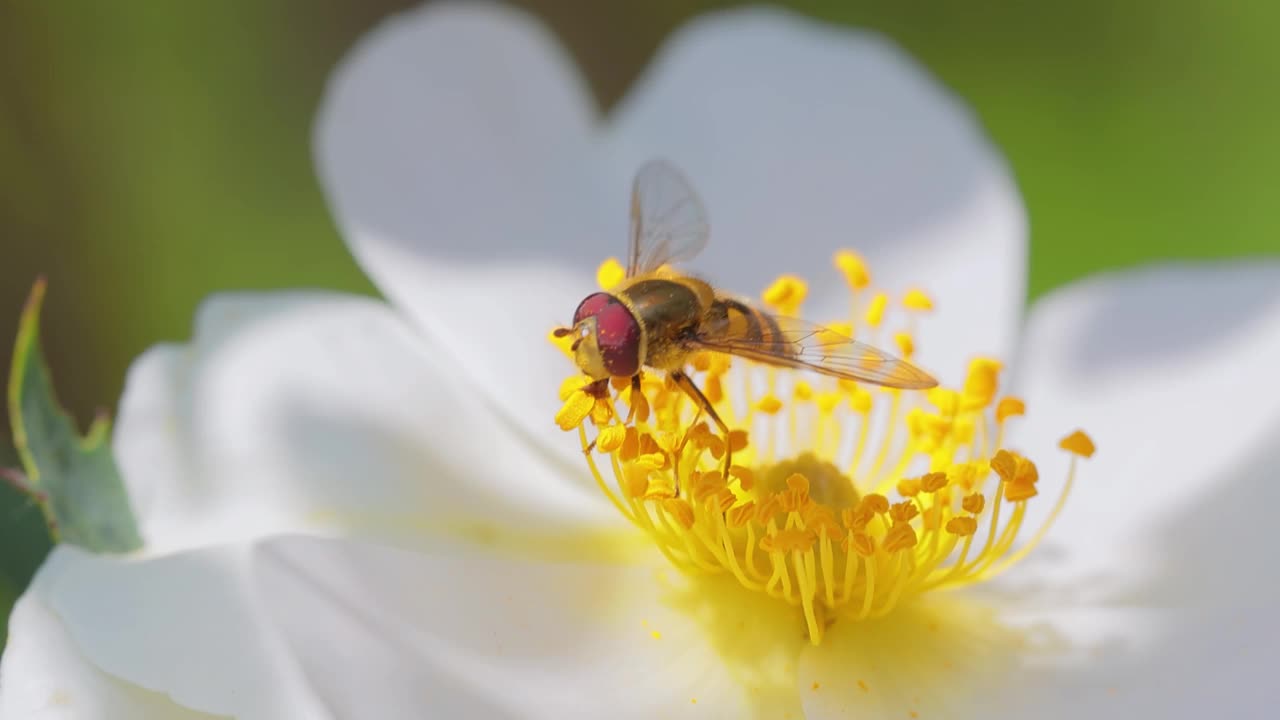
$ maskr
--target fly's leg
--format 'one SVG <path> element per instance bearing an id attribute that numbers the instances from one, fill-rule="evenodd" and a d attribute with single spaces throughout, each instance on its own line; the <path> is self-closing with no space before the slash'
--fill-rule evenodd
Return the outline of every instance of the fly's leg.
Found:
<path id="1" fill-rule="evenodd" d="M 594 398 L 601 399 L 608 397 L 608 379 L 593 381 L 582 387 L 581 391 Z M 594 438 L 585 449 L 584 452 L 588 454 L 594 449 L 596 442 Z"/>
<path id="2" fill-rule="evenodd" d="M 630 382 L 629 410 L 623 424 L 629 425 L 633 423 L 637 410 L 637 404 L 636 397 L 641 394 L 641 380 L 642 376 L 639 371 L 631 377 Z"/>
<path id="3" fill-rule="evenodd" d="M 689 376 L 682 370 L 671 371 L 670 376 L 677 386 L 689 396 L 699 408 L 699 413 L 706 412 L 721 432 L 724 443 L 724 465 L 723 476 L 727 481 L 731 464 L 730 430 L 727 425 L 720 417 L 710 402 Z"/>

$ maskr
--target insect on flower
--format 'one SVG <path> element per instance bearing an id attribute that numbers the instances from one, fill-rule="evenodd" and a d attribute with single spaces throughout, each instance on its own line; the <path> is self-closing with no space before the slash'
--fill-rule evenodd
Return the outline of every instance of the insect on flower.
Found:
<path id="1" fill-rule="evenodd" d="M 871 272 L 852 251 L 838 250 L 831 259 L 854 295 L 848 320 L 827 328 L 796 319 L 808 287 L 802 278 L 782 275 L 760 295 L 766 312 L 668 264 L 692 257 L 707 244 L 708 226 L 703 206 L 681 173 L 661 160 L 644 165 L 634 180 L 630 252 L 625 264 L 607 259 L 596 276 L 602 290 L 579 303 L 572 327 L 554 329 L 555 345 L 573 358 L 578 371 L 560 385 L 556 425 L 576 432 L 592 479 L 621 514 L 648 535 L 671 564 L 690 575 L 730 574 L 741 587 L 799 608 L 810 643 L 820 644 L 831 622 L 879 619 L 923 592 L 984 581 L 1012 566 L 1038 544 L 1062 508 L 1075 478 L 1075 458 L 1094 454 L 1092 439 L 1078 430 L 1059 444 L 1073 456 L 1058 500 L 1029 541 L 1016 546 L 1028 503 L 1041 493 L 1035 462 L 1004 446 L 1006 422 L 1026 412 L 1021 398 L 999 394 L 1000 361 L 979 355 L 971 358 L 964 381 L 958 388 L 940 388 L 932 376 L 910 364 L 915 345 L 911 329 L 893 334 L 901 358 L 850 339 L 858 322 L 874 333 L 882 327 L 888 299 L 881 291 L 866 297 Z M 902 296 L 901 308 L 914 313 L 933 307 L 925 290 L 910 290 Z M 728 373 L 734 357 L 764 364 L 767 371 Z M 789 377 L 791 369 L 825 375 L 816 382 Z M 866 384 L 929 392 L 869 392 Z M 630 408 L 621 415 L 614 394 Z"/>
<path id="2" fill-rule="evenodd" d="M 588 391 L 603 396 L 610 378 L 628 379 L 637 392 L 643 367 L 664 372 L 728 438 L 729 428 L 684 369 L 693 355 L 701 351 L 723 353 L 773 366 L 809 370 L 828 376 L 900 389 L 929 389 L 939 384 L 933 377 L 904 360 L 821 326 L 791 316 L 768 313 L 693 276 L 674 269 L 669 264 L 693 258 L 708 244 L 709 226 L 703 204 L 683 174 L 665 160 L 651 160 L 638 171 L 632 187 L 630 237 L 625 278 L 610 292 L 597 292 L 587 296 L 575 310 L 572 327 L 555 329 L 555 337 L 573 337 L 571 349 L 577 367 L 593 380 Z M 725 471 L 731 466 L 731 451 L 725 452 Z"/>

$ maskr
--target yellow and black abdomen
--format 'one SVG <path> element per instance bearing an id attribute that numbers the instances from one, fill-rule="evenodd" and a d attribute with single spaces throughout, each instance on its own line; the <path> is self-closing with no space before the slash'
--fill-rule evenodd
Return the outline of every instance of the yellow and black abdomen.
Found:
<path id="1" fill-rule="evenodd" d="M 689 352 L 681 341 L 697 330 L 713 297 L 711 288 L 695 278 L 651 278 L 637 280 L 619 289 L 616 294 L 629 308 L 639 322 L 643 335 L 643 364 L 657 369 L 672 370 L 682 366 Z"/>
<path id="2" fill-rule="evenodd" d="M 791 345 L 785 339 L 777 322 L 772 316 L 738 300 L 724 297 L 716 297 L 705 315 L 704 331 L 713 345 L 716 338 L 731 342 L 737 341 L 764 352 L 784 357 L 790 355 Z"/>

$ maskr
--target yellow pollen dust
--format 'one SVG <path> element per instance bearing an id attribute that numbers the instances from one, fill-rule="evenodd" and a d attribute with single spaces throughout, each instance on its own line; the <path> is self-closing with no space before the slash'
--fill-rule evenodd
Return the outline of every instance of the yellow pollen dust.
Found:
<path id="1" fill-rule="evenodd" d="M 1034 461 L 1001 445 L 1007 423 L 1027 411 L 1021 398 L 999 395 L 1000 362 L 989 358 L 974 358 L 960 387 L 910 392 L 765 367 L 725 355 L 701 353 L 690 358 L 687 370 L 732 431 L 725 438 L 681 389 L 656 373 L 643 373 L 637 393 L 628 378 L 615 379 L 601 398 L 586 391 L 589 380 L 577 374 L 560 385 L 561 408 L 554 420 L 562 429 L 576 431 L 588 466 L 600 490 L 629 521 L 646 533 L 674 566 L 687 573 L 731 575 L 746 592 L 762 593 L 795 608 L 813 644 L 819 644 L 828 625 L 881 617 L 924 592 L 982 582 L 1010 567 L 1033 549 L 1066 503 L 1078 459 L 1092 456 L 1095 444 L 1082 430 L 1065 437 L 1059 444 L 1071 457 L 1066 479 L 1044 488 Z M 842 330 L 860 325 L 870 332 L 866 340 L 909 356 L 915 351 L 911 315 L 934 307 L 924 291 L 910 290 L 897 306 L 871 287 L 871 274 L 860 257 L 843 250 L 833 260 L 853 294 L 849 317 L 828 324 Z M 809 286 L 799 278 L 784 275 L 764 293 L 763 304 L 778 313 L 798 314 Z M 1058 497 L 1046 518 L 1027 538 L 1022 531 L 1027 507 L 1043 490 Z M 610 260 L 597 273 L 601 286 L 618 283 L 622 268 Z M 725 468 L 726 449 L 731 450 L 732 466 Z"/>

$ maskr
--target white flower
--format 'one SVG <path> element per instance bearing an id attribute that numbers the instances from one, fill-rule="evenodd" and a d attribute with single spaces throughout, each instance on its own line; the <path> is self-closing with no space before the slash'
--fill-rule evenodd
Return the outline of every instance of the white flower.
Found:
<path id="1" fill-rule="evenodd" d="M 545 31 L 517 12 L 472 4 L 435 6 L 398 17 L 371 34 L 337 73 L 317 132 L 321 175 L 354 254 L 391 301 L 305 293 L 220 297 L 205 304 L 190 345 L 153 348 L 132 368 L 114 441 L 148 547 L 136 557 L 101 557 L 60 546 L 15 609 L 0 675 L 3 718 L 249 718 L 586 717 L 959 717 L 1182 717 L 1229 709 L 1257 713 L 1274 701 L 1276 579 L 1267 550 L 1280 396 L 1271 391 L 1280 361 L 1280 267 L 1275 263 L 1159 268 L 1094 278 L 1038 301 L 1020 334 L 1025 222 L 1007 171 L 968 115 L 885 41 L 759 9 L 709 16 L 678 32 L 631 95 L 606 120 L 597 117 L 575 72 Z M 938 312 L 919 321 L 919 362 L 956 384 L 971 352 L 1009 358 L 1030 413 L 1010 428 L 1012 443 L 1038 461 L 1046 484 L 1064 476 L 1067 458 L 1053 447 L 1063 432 L 1083 425 L 1102 444 L 1040 550 L 998 583 L 938 599 L 928 595 L 878 622 L 838 623 L 811 646 L 792 608 L 732 585 L 674 572 L 643 534 L 620 522 L 586 475 L 578 446 L 551 423 L 567 363 L 544 339 L 589 289 L 593 266 L 625 245 L 627 178 L 651 154 L 676 158 L 696 181 L 712 213 L 714 240 L 700 265 L 725 287 L 751 291 L 782 269 L 819 280 L 834 249 L 854 245 L 870 260 L 880 285 L 897 294 L 919 281 L 938 299 Z M 830 317 L 843 301 L 837 286 L 815 285 L 810 312 Z"/>

